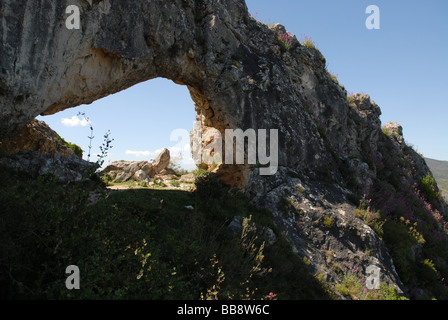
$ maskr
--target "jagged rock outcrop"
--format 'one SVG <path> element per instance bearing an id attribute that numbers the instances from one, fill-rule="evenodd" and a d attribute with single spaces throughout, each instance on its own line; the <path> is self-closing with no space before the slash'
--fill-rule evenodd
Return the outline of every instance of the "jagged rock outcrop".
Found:
<path id="1" fill-rule="evenodd" d="M 0 77 L 2 104 L 0 115 L 0 137 L 16 133 L 39 114 L 49 114 L 81 104 L 87 104 L 102 97 L 123 90 L 136 83 L 157 77 L 164 77 L 188 86 L 195 104 L 204 137 L 209 130 L 240 129 L 279 129 L 279 166 L 305 168 L 315 171 L 323 168 L 331 159 L 319 132 L 320 126 L 325 128 L 328 140 L 338 152 L 358 154 L 361 136 L 357 134 L 358 127 L 367 132 L 372 132 L 354 122 L 368 117 L 361 106 L 358 113 L 348 111 L 345 90 L 332 80 L 325 68 L 325 60 L 318 50 L 301 46 L 296 39 L 291 48 L 277 55 L 278 32 L 285 30 L 279 25 L 272 29 L 251 19 L 244 2 L 188 1 L 170 1 L 166 2 L 138 1 L 131 3 L 112 0 L 105 0 L 91 3 L 80 0 L 74 2 L 81 10 L 81 30 L 68 30 L 65 25 L 65 4 L 41 0 L 19 4 L 13 1 L 3 1 L 2 19 L 9 22 L 2 25 L 3 42 L 1 57 L 2 73 Z M 225 166 L 222 171 L 223 177 L 234 185 L 245 187 L 249 170 L 236 166 Z M 348 127 L 350 134 L 341 135 Z"/>
<path id="2" fill-rule="evenodd" d="M 155 173 L 160 173 L 168 167 L 170 163 L 171 158 L 170 155 L 170 151 L 167 149 L 163 149 L 152 163 L 152 166 Z"/>
<path id="3" fill-rule="evenodd" d="M 76 153 L 67 146 L 59 135 L 54 131 L 44 122 L 35 119 L 28 124 L 26 126 L 20 133 L 20 134 L 13 138 L 4 139 L 0 144 L 0 151 L 7 154 L 15 154 L 22 150 L 33 151 L 37 151 L 44 154 L 52 154 L 73 155 Z"/>
<path id="4" fill-rule="evenodd" d="M 86 161 L 75 155 L 64 155 L 59 153 L 49 154 L 45 154 L 38 151 L 33 151 L 23 150 L 13 154 L 7 154 L 0 157 L 0 165 L 9 167 L 24 171 L 34 177 L 45 175 L 51 175 L 65 182 L 70 182 L 87 181 L 97 168 L 97 164 Z"/>
<path id="5" fill-rule="evenodd" d="M 47 0 L 22 1 L 3 0 L 0 6 L 2 44 L 0 48 L 0 139 L 17 134 L 39 114 L 47 115 L 82 104 L 87 104 L 146 80 L 163 77 L 188 87 L 195 105 L 200 133 L 208 137 L 213 129 L 224 135 L 224 129 L 278 129 L 278 172 L 272 176 L 260 176 L 260 165 L 232 165 L 218 166 L 217 171 L 224 180 L 247 191 L 258 205 L 269 208 L 273 212 L 275 222 L 287 235 L 297 252 L 311 261 L 315 271 L 325 274 L 328 281 L 340 282 L 345 264 L 357 264 L 364 269 L 372 263 L 381 268 L 386 282 L 407 294 L 384 243 L 374 231 L 354 214 L 359 201 L 355 195 L 371 193 L 388 203 L 380 191 L 386 187 L 391 195 L 405 185 L 409 195 L 413 190 L 405 183 L 412 178 L 417 181 L 428 171 L 418 155 L 394 145 L 382 131 L 380 119 L 381 109 L 366 95 L 347 96 L 346 90 L 327 72 L 325 59 L 317 49 L 301 45 L 294 36 L 287 46 L 279 40 L 279 33 L 287 31 L 280 24 L 271 28 L 250 18 L 244 1 L 184 0 L 157 1 L 153 0 L 123 1 L 119 0 L 73 1 L 81 10 L 81 30 L 68 30 L 65 26 L 66 3 Z M 408 154 L 416 168 L 411 175 L 397 175 L 395 169 Z M 396 177 L 392 182 L 385 182 L 386 177 Z"/>
<path id="6" fill-rule="evenodd" d="M 152 165 L 146 161 L 136 162 L 138 161 L 115 161 L 106 167 L 101 173 L 102 177 L 108 175 L 111 180 L 126 181 L 132 178 L 137 181 L 142 181 L 151 176 L 153 169 Z"/>
<path id="7" fill-rule="evenodd" d="M 132 179 L 138 182 L 146 181 L 148 182 L 152 179 L 159 176 L 169 174 L 166 170 L 170 163 L 170 152 L 168 149 L 164 149 L 156 158 L 152 163 L 145 161 L 116 161 L 107 166 L 106 168 L 101 171 L 100 175 L 109 177 L 109 179 L 117 181 L 127 181 Z"/>
<path id="8" fill-rule="evenodd" d="M 381 266 L 383 271 L 381 280 L 390 285 L 395 285 L 400 292 L 406 291 L 397 274 L 392 260 L 383 242 L 374 230 L 356 216 L 355 207 L 344 198 L 347 191 L 337 185 L 329 185 L 312 177 L 283 167 L 278 174 L 268 183 L 262 181 L 253 185 L 253 189 L 259 189 L 259 193 L 264 195 L 256 200 L 260 206 L 269 208 L 273 214 L 275 223 L 287 233 L 295 251 L 304 257 L 308 258 L 314 270 L 322 272 L 327 282 L 336 282 L 342 272 L 346 269 L 347 265 L 366 266 L 372 265 Z"/>
<path id="9" fill-rule="evenodd" d="M 325 157 L 324 147 L 312 120 L 306 113 L 284 63 L 275 53 L 274 46 L 277 41 L 277 33 L 251 20 L 244 2 L 188 1 L 137 1 L 132 3 L 113 0 L 98 1 L 91 5 L 86 1 L 74 1 L 81 11 L 81 30 L 68 30 L 65 25 L 65 3 L 41 0 L 19 4 L 13 1 L 3 1 L 2 18 L 10 23 L 2 25 L 3 42 L 1 57 L 2 73 L 0 79 L 2 91 L 2 110 L 0 114 L 0 137 L 16 132 L 39 114 L 51 114 L 67 108 L 89 103 L 100 98 L 125 89 L 134 84 L 157 77 L 164 77 L 189 87 L 204 132 L 209 128 L 222 129 L 280 129 L 282 138 L 279 142 L 279 164 L 285 166 L 305 165 L 311 167 L 320 166 L 315 154 Z M 240 184 L 247 182 L 244 177 L 240 177 Z M 323 70 L 324 65 L 319 61 L 318 66 Z M 296 50 L 304 51 L 301 46 Z"/>
<path id="10" fill-rule="evenodd" d="M 403 133 L 403 127 L 396 122 L 390 122 L 385 124 L 382 129 L 384 133 L 383 138 L 386 137 L 390 140 L 397 151 L 396 153 L 406 159 L 410 164 L 408 168 L 410 177 L 412 181 L 417 182 L 421 181 L 422 178 L 428 176 L 434 179 L 433 175 L 423 156 L 407 145 Z M 440 199 L 432 199 L 433 205 L 443 216 L 447 216 L 448 212 L 448 207 L 445 201 L 444 202 L 440 193 Z M 439 194 L 440 190 L 436 183 L 430 187 L 434 189 L 434 194 Z M 425 199 L 429 201 L 431 199 Z"/>

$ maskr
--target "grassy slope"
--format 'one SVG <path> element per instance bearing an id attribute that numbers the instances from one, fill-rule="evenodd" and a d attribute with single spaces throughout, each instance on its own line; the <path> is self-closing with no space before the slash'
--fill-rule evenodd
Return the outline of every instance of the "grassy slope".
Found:
<path id="1" fill-rule="evenodd" d="M 425 158 L 427 164 L 431 170 L 436 180 L 440 190 L 442 191 L 444 197 L 448 200 L 448 161 L 442 161 Z"/>
<path id="2" fill-rule="evenodd" d="M 321 282 L 311 275 L 307 264 L 294 254 L 288 244 L 272 224 L 271 213 L 253 208 L 243 195 L 231 191 L 211 176 L 198 181 L 196 192 L 142 189 L 108 193 L 94 205 L 88 205 L 89 192 L 96 182 L 91 181 L 81 184 L 62 184 L 49 177 L 30 178 L 26 174 L 0 168 L 0 259 L 0 298 L 83 299 L 187 299 L 212 298 L 229 299 L 264 298 L 272 291 L 279 299 L 330 299 Z M 275 229 L 278 239 L 275 245 L 263 247 L 262 242 L 254 238 L 255 232 L 246 227 L 247 234 L 230 234 L 227 227 L 234 216 L 250 217 L 259 226 L 268 226 Z M 68 291 L 65 286 L 65 268 L 70 265 L 78 265 L 81 275 L 81 290 Z M 185 206 L 193 206 L 195 210 L 189 210 Z"/>
<path id="3" fill-rule="evenodd" d="M 94 205 L 89 205 L 89 190 L 98 185 L 99 181 L 89 180 L 80 184 L 64 184 L 45 176 L 33 179 L 26 174 L 0 167 L 0 281 L 0 298 L 87 299 L 171 299 L 184 300 L 217 297 L 221 299 L 261 299 L 272 291 L 281 299 L 324 299 L 335 298 L 328 291 L 328 283 L 323 283 L 321 276 L 310 274 L 309 262 L 292 253 L 291 247 L 273 224 L 271 212 L 253 207 L 248 199 L 241 194 L 234 192 L 212 176 L 205 176 L 196 182 L 197 189 L 193 192 L 147 188 L 108 192 Z M 395 212 L 385 211 L 390 217 L 384 227 L 384 237 L 401 277 L 411 284 L 418 280 L 420 285 L 438 290 L 434 285 L 447 273 L 444 266 L 432 262 L 445 261 L 446 250 L 444 243 L 432 236 L 433 220 L 423 209 L 419 198 L 404 194 L 398 179 L 397 163 L 391 162 L 378 173 L 382 176 L 372 202 L 393 208 Z M 274 245 L 264 247 L 251 228 L 242 229 L 248 232 L 231 235 L 227 227 L 235 216 L 247 217 L 252 216 L 259 230 L 264 226 L 274 229 L 278 240 Z M 400 219 L 410 206 L 417 210 L 410 210 L 420 218 L 418 225 L 426 240 L 418 261 L 413 261 L 411 248 L 415 243 L 415 231 Z M 80 269 L 82 290 L 68 291 L 65 287 L 65 267 L 76 264 Z M 351 291 L 353 283 L 345 283 L 342 289 Z M 383 181 L 398 184 L 393 188 Z M 395 154 L 391 149 L 383 154 Z M 192 212 L 186 206 L 194 206 Z"/>

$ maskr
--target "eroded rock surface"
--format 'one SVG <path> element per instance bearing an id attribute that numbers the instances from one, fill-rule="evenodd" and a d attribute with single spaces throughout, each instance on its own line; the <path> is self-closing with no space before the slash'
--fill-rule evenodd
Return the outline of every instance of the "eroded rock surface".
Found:
<path id="1" fill-rule="evenodd" d="M 109 179 L 117 181 L 127 181 L 132 179 L 138 182 L 147 181 L 147 182 L 156 177 L 169 174 L 166 170 L 170 163 L 170 153 L 168 149 L 164 149 L 156 158 L 152 163 L 145 161 L 115 161 L 102 170 L 100 174 L 103 176 L 108 175 Z"/>
<path id="2" fill-rule="evenodd" d="M 66 155 L 74 155 L 75 152 L 64 144 L 63 139 L 44 122 L 37 120 L 32 120 L 20 133 L 20 134 L 12 138 L 4 139 L 0 144 L 0 152 L 8 154 L 15 154 L 22 150 L 33 151 L 37 151 L 44 154 L 54 154 L 54 153 Z"/>
<path id="3" fill-rule="evenodd" d="M 400 290 L 404 289 L 384 244 L 375 233 L 353 214 L 357 204 L 348 200 L 356 194 L 369 193 L 390 174 L 388 152 L 399 158 L 405 158 L 405 147 L 394 147 L 382 131 L 380 119 L 381 110 L 368 95 L 357 94 L 348 97 L 345 89 L 327 72 L 325 59 L 317 49 L 301 45 L 294 36 L 289 47 L 281 46 L 278 35 L 286 29 L 279 24 L 271 28 L 250 18 L 245 1 L 185 0 L 140 0 L 132 1 L 110 0 L 93 1 L 75 0 L 71 3 L 81 8 L 81 30 L 68 30 L 65 26 L 65 2 L 42 0 L 23 1 L 3 0 L 0 5 L 2 44 L 0 48 L 0 138 L 16 135 L 39 114 L 47 115 L 82 104 L 87 104 L 146 80 L 163 77 L 188 87 L 194 102 L 201 133 L 217 130 L 224 136 L 224 129 L 279 129 L 278 154 L 279 171 L 273 176 L 259 176 L 260 165 L 227 165 L 216 168 L 223 180 L 246 190 L 258 205 L 271 209 L 275 222 L 287 236 L 298 253 L 309 258 L 318 272 L 324 273 L 329 281 L 341 281 L 341 269 L 345 264 L 376 265 L 383 270 L 386 281 Z M 417 181 L 428 172 L 419 155 L 411 154 L 416 168 L 413 178 Z M 408 178 L 399 176 L 390 190 L 400 190 Z M 143 176 L 147 168 L 139 166 L 131 175 Z"/>
<path id="4" fill-rule="evenodd" d="M 75 155 L 65 155 L 57 153 L 51 154 L 44 154 L 38 151 L 29 151 L 23 150 L 14 154 L 4 155 L 0 157 L 0 165 L 6 166 L 24 171 L 34 177 L 45 175 L 51 175 L 57 177 L 60 181 L 68 182 L 88 180 L 97 168 L 97 164 L 83 160 Z"/>

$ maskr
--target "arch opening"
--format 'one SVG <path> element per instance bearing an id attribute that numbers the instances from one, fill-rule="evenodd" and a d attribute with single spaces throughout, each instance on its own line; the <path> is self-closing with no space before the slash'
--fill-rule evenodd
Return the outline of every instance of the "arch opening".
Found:
<path id="1" fill-rule="evenodd" d="M 110 131 L 108 138 L 113 139 L 112 148 L 107 153 L 102 169 L 116 162 L 153 162 L 167 148 L 170 152 L 170 169 L 176 169 L 178 173 L 190 173 L 198 168 L 214 172 L 225 182 L 233 187 L 244 189 L 248 172 L 247 165 L 226 165 L 222 163 L 225 150 L 214 144 L 218 136 L 224 138 L 229 125 L 224 125 L 204 95 L 198 90 L 182 83 L 164 78 L 156 78 L 151 80 L 144 81 L 118 92 L 99 99 L 89 104 L 84 104 L 56 112 L 49 110 L 36 118 L 47 123 L 66 140 L 82 147 L 84 160 L 93 161 L 100 156 L 103 136 Z M 194 137 L 199 135 L 200 139 L 199 144 L 195 144 Z M 210 161 L 210 156 L 218 161 Z"/>
<path id="2" fill-rule="evenodd" d="M 84 151 L 83 158 L 87 160 L 90 130 L 86 118 L 90 119 L 94 132 L 94 138 L 90 160 L 94 161 L 94 155 L 100 153 L 101 140 L 104 133 L 110 130 L 113 140 L 113 149 L 106 160 L 105 165 L 115 161 L 126 160 L 138 161 L 143 159 L 152 161 L 157 155 L 157 151 L 167 148 L 171 150 L 173 156 L 177 157 L 180 152 L 183 158 L 182 167 L 189 170 L 193 170 L 189 145 L 189 133 L 192 129 L 196 116 L 191 98 L 186 87 L 177 85 L 167 79 L 158 78 L 142 82 L 129 88 L 95 101 L 89 105 L 81 105 L 74 108 L 67 109 L 48 116 L 39 116 L 38 119 L 45 121 L 64 138 L 81 146 Z M 174 137 L 180 139 L 172 141 Z M 85 113 L 85 117 L 81 113 Z"/>

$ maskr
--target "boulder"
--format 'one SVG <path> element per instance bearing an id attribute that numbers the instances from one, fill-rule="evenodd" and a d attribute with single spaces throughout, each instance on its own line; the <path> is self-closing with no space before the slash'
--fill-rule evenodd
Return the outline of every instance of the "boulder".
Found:
<path id="1" fill-rule="evenodd" d="M 144 181 L 148 181 L 158 175 L 166 176 L 168 174 L 172 174 L 172 171 L 168 172 L 167 166 L 170 164 L 170 154 L 168 149 L 164 149 L 152 163 L 145 161 L 117 161 L 112 163 L 102 170 L 100 174 L 103 175 L 107 175 L 113 180 L 127 181 L 133 179 L 138 182 Z"/>
<path id="2" fill-rule="evenodd" d="M 135 173 L 148 163 L 147 161 L 138 162 L 134 161 L 116 161 L 107 166 L 106 168 L 101 171 L 101 175 L 109 175 L 112 180 L 117 180 L 126 181 L 134 177 Z"/>
<path id="3" fill-rule="evenodd" d="M 153 168 L 156 173 L 159 173 L 166 169 L 170 163 L 170 151 L 167 149 L 163 149 L 162 151 L 156 158 L 153 162 L 152 164 Z"/>
<path id="4" fill-rule="evenodd" d="M 107 175 L 113 180 L 126 181 L 132 178 L 137 181 L 141 181 L 140 178 L 145 178 L 149 175 L 141 169 L 149 163 L 146 161 L 139 162 L 133 161 L 116 161 L 107 166 L 106 168 L 101 171 L 100 175 Z"/>
<path id="5" fill-rule="evenodd" d="M 196 180 L 196 176 L 192 173 L 184 175 L 183 174 L 180 178 L 180 182 L 190 183 L 194 183 Z"/>
<path id="6" fill-rule="evenodd" d="M 142 167 L 141 169 L 145 174 L 149 176 L 153 173 L 154 169 L 153 165 L 150 163 L 145 163 Z"/>
<path id="7" fill-rule="evenodd" d="M 133 179 L 138 182 L 149 180 L 150 176 L 143 170 L 139 169 L 141 170 L 136 171 L 134 175 L 133 174 Z"/>

